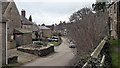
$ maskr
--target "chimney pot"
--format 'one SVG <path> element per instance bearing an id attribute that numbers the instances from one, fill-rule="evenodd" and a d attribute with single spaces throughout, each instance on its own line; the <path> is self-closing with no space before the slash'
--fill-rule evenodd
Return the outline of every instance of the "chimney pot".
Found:
<path id="1" fill-rule="evenodd" d="M 21 15 L 24 17 L 26 17 L 26 11 L 23 9 L 22 8 Z"/>

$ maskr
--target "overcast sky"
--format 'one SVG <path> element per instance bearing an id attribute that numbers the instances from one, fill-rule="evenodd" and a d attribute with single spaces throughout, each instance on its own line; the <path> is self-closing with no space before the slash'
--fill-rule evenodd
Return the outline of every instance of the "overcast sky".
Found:
<path id="1" fill-rule="evenodd" d="M 47 25 L 55 24 L 56 22 L 58 25 L 59 21 L 68 21 L 68 17 L 69 18 L 71 14 L 80 9 L 84 7 L 91 7 L 91 4 L 95 2 L 95 0 L 15 0 L 16 4 L 18 8 L 19 12 L 23 9 L 25 9 L 27 14 L 26 16 L 28 19 L 30 15 L 32 15 L 33 21 L 37 23 L 38 24 L 43 24 L 43 23 Z"/>

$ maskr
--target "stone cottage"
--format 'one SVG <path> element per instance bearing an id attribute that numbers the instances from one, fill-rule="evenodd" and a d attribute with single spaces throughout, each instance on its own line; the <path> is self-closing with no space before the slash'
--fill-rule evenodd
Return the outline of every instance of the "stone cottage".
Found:
<path id="1" fill-rule="evenodd" d="M 22 9 L 21 14 L 21 28 L 26 29 L 28 29 L 29 30 L 33 24 L 33 23 L 26 18 L 26 11 Z"/>
<path id="2" fill-rule="evenodd" d="M 41 30 L 42 34 L 41 36 L 45 38 L 51 37 L 52 35 L 52 30 L 49 28 L 45 26 L 39 26 L 40 30 Z"/>
<path id="3" fill-rule="evenodd" d="M 29 21 L 26 17 L 26 12 L 27 11 L 23 10 L 21 12 L 21 25 L 22 23 L 21 28 L 22 28 L 26 29 L 32 32 L 32 40 L 38 40 L 40 35 L 40 30 L 37 24 L 33 23 L 32 20 L 32 16 L 30 16 Z"/>
<path id="4" fill-rule="evenodd" d="M 109 25 L 110 31 L 109 32 L 111 37 L 113 37 L 115 39 L 120 39 L 120 1 L 115 1 L 111 3 L 108 8 L 109 16 Z"/>
<path id="5" fill-rule="evenodd" d="M 30 30 L 32 31 L 32 36 L 33 42 L 35 40 L 39 40 L 41 35 L 41 30 L 40 30 L 38 25 L 37 24 L 33 24 Z"/>
<path id="6" fill-rule="evenodd" d="M 17 47 L 23 45 L 33 44 L 32 43 L 32 32 L 24 29 L 19 28 L 21 29 L 17 28 L 14 30 L 14 38 L 16 41 L 16 45 Z"/>
<path id="7" fill-rule="evenodd" d="M 15 2 L 11 1 L 10 2 L 4 2 L 2 3 L 3 7 L 2 7 L 2 14 L 3 14 L 3 16 L 7 19 L 7 24 L 8 24 L 7 31 L 8 32 L 7 35 L 8 37 L 7 38 L 8 38 L 8 43 L 7 44 L 8 44 L 8 49 L 15 48 L 17 46 L 18 43 L 17 42 L 20 42 L 21 40 L 19 40 L 20 37 L 16 37 L 19 36 L 21 34 L 21 35 L 25 35 L 23 33 L 25 33 L 26 34 L 25 31 L 27 32 L 27 34 L 28 34 L 28 31 L 24 29 L 24 32 L 20 33 L 19 34 L 14 31 L 19 31 L 20 32 L 23 31 L 23 28 L 21 28 L 21 18 L 17 8 Z M 26 44 L 28 44 L 28 42 L 30 43 L 32 43 L 32 41 L 30 41 L 28 39 L 25 39 L 21 41 L 26 41 Z M 30 37 L 30 35 L 27 36 Z M 26 40 L 28 40 L 27 42 Z M 16 30 L 17 29 L 17 30 Z M 32 36 L 32 35 L 31 35 Z M 32 39 L 31 39 L 32 40 Z"/>
<path id="8" fill-rule="evenodd" d="M 67 34 L 66 23 L 64 22 L 63 24 L 60 20 L 60 23 L 57 25 L 56 25 L 54 29 L 56 30 L 54 31 L 60 35 L 66 35 Z M 69 24 L 68 22 L 67 24 Z"/>

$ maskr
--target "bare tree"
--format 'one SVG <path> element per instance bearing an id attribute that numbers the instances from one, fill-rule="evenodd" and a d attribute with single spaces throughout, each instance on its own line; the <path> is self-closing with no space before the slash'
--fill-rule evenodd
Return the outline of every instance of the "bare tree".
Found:
<path id="1" fill-rule="evenodd" d="M 72 14 L 74 15 L 71 15 L 69 19 L 70 19 L 70 22 L 73 22 L 81 20 L 83 16 L 92 12 L 90 8 L 83 8 L 79 10 L 76 12 Z"/>
<path id="2" fill-rule="evenodd" d="M 67 35 L 68 33 L 67 37 L 70 39 L 76 41 L 74 42 L 76 45 L 77 51 L 76 56 L 77 54 L 77 60 L 83 58 L 87 58 L 97 46 L 102 39 L 106 36 L 108 32 L 107 33 L 108 29 L 108 25 L 107 23 L 108 17 L 107 12 L 98 12 L 94 14 L 95 13 L 90 12 L 91 13 L 84 14 L 82 15 L 82 19 L 80 20 L 75 20 L 77 19 L 75 18 L 72 19 L 76 21 L 72 21 L 72 23 L 70 19 L 70 22 L 70 24 L 69 22 L 66 26 L 68 31 Z M 86 12 L 83 13 L 89 12 L 87 10 Z M 75 14 L 74 12 L 73 16 Z M 85 10 L 80 10 L 83 11 Z"/>

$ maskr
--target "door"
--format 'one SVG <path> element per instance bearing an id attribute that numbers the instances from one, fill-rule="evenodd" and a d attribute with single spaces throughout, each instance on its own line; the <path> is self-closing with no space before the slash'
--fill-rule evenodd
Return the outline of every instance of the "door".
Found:
<path id="1" fill-rule="evenodd" d="M 15 35 L 16 45 L 17 47 L 21 45 L 22 45 L 22 35 Z"/>

